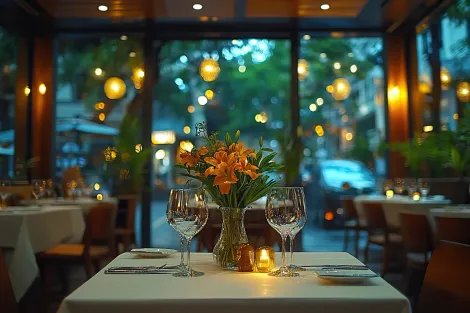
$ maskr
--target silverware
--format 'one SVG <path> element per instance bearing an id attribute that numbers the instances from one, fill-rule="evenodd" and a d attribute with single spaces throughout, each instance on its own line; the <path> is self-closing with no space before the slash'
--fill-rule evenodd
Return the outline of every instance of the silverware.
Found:
<path id="1" fill-rule="evenodd" d="M 178 266 L 168 266 L 165 264 L 161 266 L 127 266 L 111 267 L 105 270 L 105 274 L 168 274 L 175 273 Z"/>
<path id="2" fill-rule="evenodd" d="M 300 265 L 300 267 L 307 268 L 312 268 L 331 269 L 338 269 L 357 270 L 369 270 L 369 268 L 367 266 L 363 265 L 336 265 L 328 264 L 326 265 Z"/>

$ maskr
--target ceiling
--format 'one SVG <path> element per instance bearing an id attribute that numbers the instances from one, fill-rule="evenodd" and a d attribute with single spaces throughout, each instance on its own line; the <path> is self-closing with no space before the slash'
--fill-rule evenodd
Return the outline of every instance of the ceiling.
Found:
<path id="1" fill-rule="evenodd" d="M 187 20 L 218 21 L 238 19 L 276 18 L 355 18 L 359 16 L 365 5 L 369 2 L 380 2 L 380 0 L 85 0 L 35 0 L 39 5 L 55 19 L 85 18 L 136 19 L 142 19 L 146 18 Z M 98 5 L 106 5 L 109 9 L 105 13 L 98 10 Z M 203 4 L 203 9 L 197 11 L 192 8 L 195 3 Z M 326 3 L 330 5 L 330 10 L 321 10 L 320 6 Z"/>

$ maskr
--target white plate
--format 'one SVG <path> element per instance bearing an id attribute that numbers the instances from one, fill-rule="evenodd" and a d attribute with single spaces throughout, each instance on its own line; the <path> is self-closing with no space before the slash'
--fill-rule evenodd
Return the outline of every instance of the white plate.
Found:
<path id="1" fill-rule="evenodd" d="M 146 258 L 164 258 L 168 257 L 177 252 L 176 250 L 172 249 L 149 248 L 142 248 L 140 249 L 132 249 L 130 253 L 139 257 Z"/>
<path id="2" fill-rule="evenodd" d="M 332 282 L 345 283 L 353 284 L 356 283 L 361 283 L 368 279 L 378 277 L 377 274 L 369 270 L 344 270 L 324 269 L 320 269 L 314 271 L 317 277 L 321 279 L 328 280 Z"/>

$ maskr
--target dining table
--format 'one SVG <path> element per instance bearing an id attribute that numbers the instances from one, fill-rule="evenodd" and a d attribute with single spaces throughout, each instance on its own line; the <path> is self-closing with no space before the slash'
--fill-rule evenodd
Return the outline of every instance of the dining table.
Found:
<path id="1" fill-rule="evenodd" d="M 84 214 L 88 214 L 89 210 L 93 207 L 100 203 L 105 202 L 110 202 L 117 205 L 119 199 L 112 197 L 105 197 L 100 200 L 95 198 L 87 197 L 78 197 L 74 199 L 68 198 L 47 198 L 35 200 L 28 201 L 22 202 L 28 205 L 51 206 L 66 206 L 70 205 L 77 206 L 81 207 Z"/>
<path id="2" fill-rule="evenodd" d="M 457 206 L 455 207 L 447 207 L 432 209 L 430 210 L 432 216 L 440 217 L 453 218 L 459 218 L 470 219 L 470 207 L 466 206 L 467 207 L 461 207 Z"/>
<path id="3" fill-rule="evenodd" d="M 364 226 L 367 224 L 366 221 L 363 207 L 363 203 L 368 202 L 380 203 L 382 206 L 386 221 L 388 225 L 391 229 L 400 229 L 400 212 L 410 212 L 418 214 L 424 214 L 430 218 L 430 209 L 439 208 L 448 205 L 452 202 L 442 196 L 436 196 L 425 198 L 421 198 L 418 200 L 414 200 L 409 197 L 399 195 L 388 198 L 383 195 L 361 195 L 354 198 L 355 205 L 358 215 L 360 225 Z"/>
<path id="4" fill-rule="evenodd" d="M 82 207 L 75 205 L 54 206 L 48 205 L 43 206 L 31 206 L 9 207 L 0 211 L 0 248 L 4 253 L 5 260 L 8 270 L 14 294 L 17 301 L 21 299 L 40 272 L 34 255 L 55 246 L 58 244 L 77 240 L 77 238 L 82 238 L 85 228 Z"/>
<path id="5" fill-rule="evenodd" d="M 411 313 L 409 301 L 405 296 L 379 277 L 370 278 L 365 281 L 353 283 L 341 283 L 320 279 L 313 270 L 302 271 L 299 277 L 273 277 L 263 273 L 230 271 L 222 269 L 214 263 L 210 253 L 192 253 L 191 258 L 192 269 L 204 272 L 204 276 L 188 278 L 173 277 L 169 274 L 108 274 L 105 270 L 111 267 L 130 266 L 148 266 L 175 265 L 179 263 L 179 254 L 175 253 L 171 257 L 163 259 L 145 259 L 136 257 L 129 253 L 124 253 L 119 256 L 93 277 L 63 300 L 58 313 L 113 313 L 190 312 L 258 313 L 263 312 L 278 313 L 291 312 L 302 313 L 306 312 L 351 313 Z M 295 254 L 296 264 L 311 265 L 335 264 L 340 265 L 364 265 L 358 260 L 346 252 L 300 252 Z M 281 259 L 280 253 L 276 253 L 276 265 Z"/>

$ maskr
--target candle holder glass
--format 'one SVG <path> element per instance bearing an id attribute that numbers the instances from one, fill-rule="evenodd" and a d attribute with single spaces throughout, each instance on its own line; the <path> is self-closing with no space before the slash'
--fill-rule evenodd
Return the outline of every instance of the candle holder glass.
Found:
<path id="1" fill-rule="evenodd" d="M 265 273 L 270 272 L 274 268 L 275 258 L 274 249 L 271 247 L 264 246 L 266 247 L 261 247 L 256 249 L 255 254 L 255 263 L 256 271 L 259 272 Z"/>

